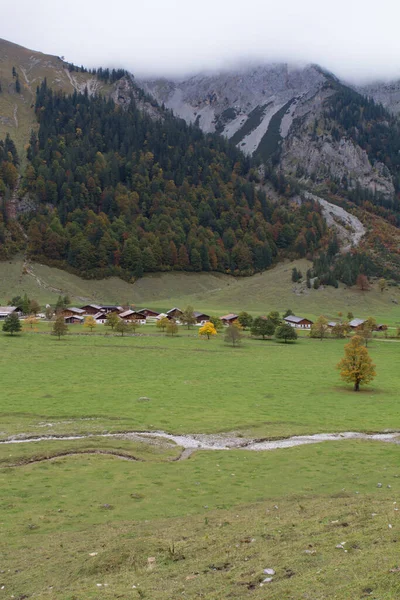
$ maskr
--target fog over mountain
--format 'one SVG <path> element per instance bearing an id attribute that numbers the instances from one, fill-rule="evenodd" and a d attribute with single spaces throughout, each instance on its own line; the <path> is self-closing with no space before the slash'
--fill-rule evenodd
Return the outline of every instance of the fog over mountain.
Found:
<path id="1" fill-rule="evenodd" d="M 332 71 L 339 77 L 359 83 L 400 77 L 400 40 L 397 29 L 400 13 L 400 4 L 387 0 L 378 6 L 370 0 L 339 0 L 333 5 L 314 0 L 288 0 L 281 4 L 268 0 L 249 0 L 245 3 L 227 0 L 204 0 L 201 4 L 185 0 L 162 1 L 154 0 L 150 3 L 140 3 L 123 0 L 114 6 L 104 0 L 71 1 L 67 4 L 39 0 L 34 3 L 26 0 L 7 4 L 1 8 L 0 36 L 31 48 L 57 55 L 64 55 L 67 60 L 88 66 L 122 66 L 141 76 L 179 76 L 206 70 L 218 70 L 246 61 L 257 63 L 283 62 L 298 63 L 317 63 Z"/>

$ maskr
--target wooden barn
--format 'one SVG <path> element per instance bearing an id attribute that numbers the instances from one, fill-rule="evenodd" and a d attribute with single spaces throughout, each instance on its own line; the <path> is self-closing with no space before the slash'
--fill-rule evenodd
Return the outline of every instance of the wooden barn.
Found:
<path id="1" fill-rule="evenodd" d="M 193 313 L 196 320 L 196 324 L 201 325 L 202 325 L 210 319 L 210 315 L 208 315 L 204 313 L 196 311 L 193 312 L 195 313 Z"/>
<path id="2" fill-rule="evenodd" d="M 10 316 L 12 314 L 17 313 L 18 315 L 18 311 L 17 307 L 9 306 L 1 307 L 0 308 L 0 320 L 3 320 Z"/>
<path id="3" fill-rule="evenodd" d="M 82 323 L 84 322 L 84 318 L 83 316 L 75 315 L 72 315 L 64 317 L 64 320 L 66 324 L 77 324 Z"/>
<path id="4" fill-rule="evenodd" d="M 365 320 L 363 319 L 353 318 L 349 323 L 349 327 L 353 330 L 358 330 L 362 329 L 365 322 Z"/>
<path id="5" fill-rule="evenodd" d="M 136 321 L 142 323 L 146 323 L 146 317 L 140 312 L 133 310 L 128 310 L 121 313 L 120 312 L 119 317 L 125 321 L 128 322 Z"/>
<path id="6" fill-rule="evenodd" d="M 101 306 L 94 304 L 90 304 L 86 305 L 81 307 L 81 308 L 84 312 L 84 314 L 89 316 L 89 315 L 93 316 L 99 313 L 100 312 L 102 312 L 102 310 Z"/>
<path id="7" fill-rule="evenodd" d="M 114 312 L 117 314 L 124 312 L 124 308 L 122 306 L 112 305 L 103 305 L 100 307 L 100 311 L 104 312 L 107 314 L 113 312 Z"/>
<path id="8" fill-rule="evenodd" d="M 221 322 L 226 326 L 232 325 L 234 323 L 238 320 L 238 315 L 234 314 L 235 313 L 231 313 L 224 316 L 220 317 Z"/>
<path id="9" fill-rule="evenodd" d="M 151 309 L 146 308 L 136 311 L 138 312 L 146 317 L 156 318 L 160 313 Z"/>
<path id="10" fill-rule="evenodd" d="M 79 316 L 84 317 L 82 316 L 86 313 L 83 309 L 74 307 L 68 307 L 63 310 L 61 314 L 65 318 L 71 317 L 74 316 Z"/>
<path id="11" fill-rule="evenodd" d="M 184 312 L 180 309 L 176 307 L 175 307 L 171 309 L 166 313 L 167 318 L 170 319 L 179 320 L 183 313 Z"/>
<path id="12" fill-rule="evenodd" d="M 295 316 L 294 315 L 290 315 L 284 318 L 285 323 L 289 324 L 292 327 L 300 329 L 310 329 L 313 324 L 313 322 L 307 318 Z"/>

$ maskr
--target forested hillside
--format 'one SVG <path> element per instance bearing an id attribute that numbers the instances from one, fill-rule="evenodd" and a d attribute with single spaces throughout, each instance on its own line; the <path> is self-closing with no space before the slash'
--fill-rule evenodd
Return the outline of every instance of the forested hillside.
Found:
<path id="1" fill-rule="evenodd" d="M 44 81 L 38 90 L 35 109 L 39 123 L 39 134 L 32 133 L 27 153 L 29 161 L 21 185 L 22 191 L 35 201 L 35 211 L 20 218 L 28 237 L 28 254 L 34 259 L 66 267 L 88 277 L 98 277 L 115 273 L 129 277 L 152 271 L 175 269 L 202 271 L 210 270 L 246 274 L 266 269 L 281 252 L 303 256 L 318 246 L 327 229 L 317 204 L 308 202 L 299 207 L 283 197 L 279 205 L 274 204 L 254 182 L 249 160 L 227 140 L 214 134 L 204 135 L 198 127 L 191 126 L 162 109 L 157 120 L 138 109 L 132 97 L 128 107 L 122 108 L 108 98 L 75 92 L 71 95 L 52 91 Z"/>

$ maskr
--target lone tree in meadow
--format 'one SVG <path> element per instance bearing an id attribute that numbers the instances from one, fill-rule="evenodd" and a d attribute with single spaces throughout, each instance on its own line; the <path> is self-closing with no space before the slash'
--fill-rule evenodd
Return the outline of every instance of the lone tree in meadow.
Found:
<path id="1" fill-rule="evenodd" d="M 17 314 L 10 314 L 5 320 L 2 328 L 4 332 L 10 334 L 10 335 L 14 335 L 14 333 L 19 333 L 21 330 L 21 323 L 19 318 Z"/>
<path id="2" fill-rule="evenodd" d="M 230 325 L 226 328 L 225 335 L 225 342 L 230 344 L 234 347 L 237 345 L 239 345 L 242 339 L 241 326 L 237 322 Z"/>
<path id="3" fill-rule="evenodd" d="M 96 328 L 97 324 L 95 318 L 92 316 L 87 316 L 84 321 L 84 327 L 91 330 L 89 331 L 91 332 Z"/>
<path id="4" fill-rule="evenodd" d="M 358 288 L 362 291 L 368 291 L 369 289 L 370 288 L 368 279 L 366 275 L 361 273 L 357 276 L 356 284 Z"/>
<path id="5" fill-rule="evenodd" d="M 373 333 L 377 326 L 376 320 L 372 317 L 368 317 L 364 322 L 361 328 L 360 333 L 361 338 L 364 340 L 366 348 L 367 346 L 368 348 L 368 342 L 372 339 Z"/>
<path id="6" fill-rule="evenodd" d="M 183 312 L 180 319 L 183 324 L 187 326 L 188 329 L 190 329 L 192 325 L 196 324 L 196 319 L 194 313 L 193 307 L 191 306 L 187 306 L 185 310 Z"/>
<path id="7" fill-rule="evenodd" d="M 164 332 L 169 322 L 169 319 L 166 317 L 162 317 L 162 318 L 157 320 L 156 327 Z"/>
<path id="8" fill-rule="evenodd" d="M 378 283 L 379 288 L 382 294 L 385 289 L 386 285 L 386 279 L 382 278 L 381 278 Z"/>
<path id="9" fill-rule="evenodd" d="M 119 322 L 120 320 L 118 316 L 115 312 L 109 312 L 106 317 L 105 326 L 109 327 L 113 330 Z"/>
<path id="10" fill-rule="evenodd" d="M 296 341 L 298 337 L 297 333 L 294 328 L 287 324 L 284 324 L 280 326 L 275 330 L 275 338 L 279 341 L 284 341 L 284 343 L 295 341 Z"/>
<path id="11" fill-rule="evenodd" d="M 213 336 L 218 335 L 215 327 L 212 322 L 207 321 L 199 330 L 199 335 L 204 337 L 205 335 L 209 340 L 211 336 Z"/>
<path id="12" fill-rule="evenodd" d="M 59 340 L 60 340 L 62 336 L 66 335 L 68 330 L 68 327 L 65 322 L 63 315 L 60 314 L 55 320 L 53 326 L 52 331 L 52 335 L 57 336 Z"/>
<path id="13" fill-rule="evenodd" d="M 273 335 L 276 328 L 276 324 L 268 318 L 259 316 L 259 317 L 255 318 L 251 327 L 251 335 L 255 337 L 261 337 L 264 339 Z"/>
<path id="14" fill-rule="evenodd" d="M 122 338 L 123 337 L 125 333 L 129 333 L 131 332 L 131 328 L 130 323 L 127 322 L 123 319 L 121 319 L 117 317 L 118 321 L 116 325 L 115 326 L 115 331 L 121 334 Z"/>
<path id="15" fill-rule="evenodd" d="M 311 327 L 310 336 L 313 338 L 319 338 L 321 341 L 328 335 L 329 331 L 328 321 L 324 316 L 320 316 L 317 320 Z"/>
<path id="16" fill-rule="evenodd" d="M 245 330 L 252 327 L 253 322 L 253 317 L 248 313 L 244 311 L 242 311 L 238 316 L 238 320 L 243 329 Z"/>
<path id="17" fill-rule="evenodd" d="M 376 375 L 375 366 L 372 362 L 367 349 L 363 344 L 361 336 L 355 335 L 348 344 L 345 345 L 345 357 L 338 363 L 337 367 L 340 371 L 340 375 L 343 380 L 354 384 L 354 391 L 359 391 L 360 384 L 367 384 L 373 380 Z"/>
<path id="18" fill-rule="evenodd" d="M 168 322 L 166 326 L 166 335 L 173 336 L 177 334 L 178 332 L 178 327 L 177 323 L 173 320 L 168 320 Z"/>
<path id="19" fill-rule="evenodd" d="M 28 328 L 33 329 L 39 322 L 38 318 L 33 314 L 31 315 L 30 315 L 24 319 L 24 328 Z"/>

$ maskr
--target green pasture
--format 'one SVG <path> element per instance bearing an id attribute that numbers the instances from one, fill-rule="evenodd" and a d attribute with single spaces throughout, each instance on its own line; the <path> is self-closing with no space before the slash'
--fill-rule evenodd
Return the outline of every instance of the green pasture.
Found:
<path id="1" fill-rule="evenodd" d="M 175 433 L 202 433 L 235 432 L 238 436 L 277 437 L 319 432 L 400 430 L 399 375 L 400 342 L 379 338 L 368 345 L 378 373 L 374 382 L 357 394 L 340 379 L 335 366 L 342 356 L 345 340 L 313 340 L 302 335 L 295 345 L 251 339 L 246 331 L 241 347 L 226 346 L 222 335 L 208 341 L 199 338 L 197 329 L 181 329 L 177 337 L 162 336 L 154 325 L 144 325 L 136 336 L 120 337 L 99 326 L 92 335 L 79 325 L 69 327 L 69 335 L 60 341 L 49 334 L 51 325 L 41 322 L 36 333 L 28 331 L 16 336 L 0 335 L 0 439 L 16 434 L 44 436 L 91 433 L 90 437 L 74 440 L 58 439 L 0 445 L 0 592 L 4 597 L 67 600 L 118 598 L 158 600 L 181 598 L 213 600 L 349 599 L 369 597 L 384 600 L 400 597 L 399 549 L 400 466 L 398 444 L 360 441 L 329 442 L 265 452 L 244 450 L 198 451 L 180 461 L 182 449 L 169 441 L 101 437 L 97 434 L 138 430 L 163 430 Z M 276 571 L 272 582 L 263 584 L 265 567 Z"/>
<path id="2" fill-rule="evenodd" d="M 163 430 L 174 433 L 211 433 L 223 431 L 233 431 L 264 437 L 287 436 L 297 434 L 351 430 L 376 431 L 400 427 L 399 397 L 400 375 L 398 367 L 400 356 L 400 343 L 375 341 L 370 344 L 370 353 L 377 366 L 377 379 L 359 393 L 354 393 L 350 385 L 341 382 L 335 366 L 343 354 L 344 341 L 301 338 L 295 345 L 245 338 L 241 347 L 233 348 L 224 343 L 222 336 L 212 340 L 200 339 L 195 329 L 173 338 L 161 335 L 125 337 L 106 335 L 70 335 L 59 341 L 51 335 L 26 333 L 19 336 L 0 335 L 1 409 L 1 437 L 16 433 L 30 433 L 144 430 Z"/>
<path id="3" fill-rule="evenodd" d="M 344 441 L 262 453 L 247 451 L 199 452 L 184 462 L 167 462 L 160 452 L 159 461 L 135 462 L 104 456 L 73 456 L 42 463 L 3 468 L 0 472 L 1 498 L 0 547 L 2 554 L 1 584 L 5 586 L 5 597 L 30 597 L 69 600 L 81 598 L 130 598 L 165 599 L 180 597 L 213 599 L 220 598 L 289 598 L 342 599 L 371 597 L 386 600 L 397 598 L 400 593 L 399 556 L 398 550 L 400 525 L 396 502 L 400 500 L 399 447 L 389 444 Z M 265 567 L 277 571 L 271 583 L 260 588 Z M 27 444 L 32 455 L 43 455 L 43 442 Z M 47 442 L 48 456 L 57 452 L 63 442 Z M 0 447 L 0 454 L 5 461 L 8 448 Z"/>
<path id="4" fill-rule="evenodd" d="M 346 315 L 350 311 L 360 318 L 374 316 L 378 321 L 394 326 L 400 325 L 400 287 L 390 285 L 382 294 L 375 283 L 368 292 L 362 292 L 355 288 L 348 288 L 341 284 L 338 289 L 330 287 L 309 290 L 291 282 L 292 267 L 297 267 L 304 275 L 312 263 L 305 260 L 286 261 L 265 272 L 248 277 L 236 278 L 222 273 L 192 273 L 176 272 L 148 274 L 134 283 L 128 283 L 115 277 L 103 280 L 85 280 L 64 271 L 35 263 L 30 264 L 31 274 L 24 271 L 24 263 L 21 257 L 5 262 L 0 262 L 0 305 L 19 293 L 36 299 L 42 304 L 55 304 L 59 295 L 69 295 L 72 305 L 81 305 L 89 302 L 134 305 L 139 308 L 149 307 L 163 312 L 175 306 L 183 308 L 190 304 L 197 310 L 219 315 L 245 310 L 254 314 L 265 314 L 272 310 L 283 312 L 289 308 L 297 314 L 314 319 L 322 314 L 333 320 L 339 311 Z"/>

